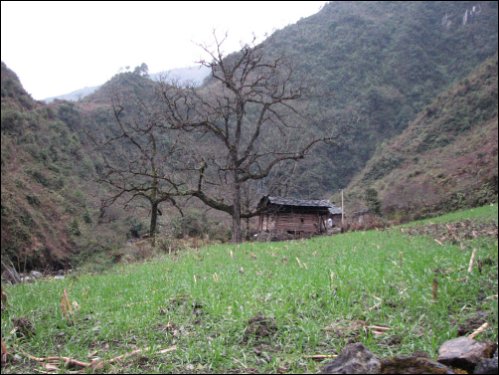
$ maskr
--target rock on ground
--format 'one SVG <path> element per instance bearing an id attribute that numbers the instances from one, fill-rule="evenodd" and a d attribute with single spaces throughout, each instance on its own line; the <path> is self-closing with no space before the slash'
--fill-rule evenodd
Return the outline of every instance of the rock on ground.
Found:
<path id="1" fill-rule="evenodd" d="M 499 370 L 498 369 L 498 352 L 496 348 L 493 358 L 486 358 L 481 361 L 476 367 L 474 371 L 474 374 L 498 374 Z"/>
<path id="2" fill-rule="evenodd" d="M 380 373 L 381 364 L 377 357 L 360 343 L 348 344 L 336 359 L 324 367 L 320 372 L 324 374 L 375 374 Z"/>
<path id="3" fill-rule="evenodd" d="M 401 356 L 381 360 L 381 374 L 454 374 L 454 372 L 446 366 L 440 363 L 426 357 L 410 356 Z"/>
<path id="4" fill-rule="evenodd" d="M 490 358 L 493 349 L 490 344 L 476 341 L 467 337 L 460 337 L 455 339 L 449 340 L 443 343 L 439 350 L 438 362 L 442 363 L 446 365 L 471 371 L 480 363 L 483 358 Z"/>

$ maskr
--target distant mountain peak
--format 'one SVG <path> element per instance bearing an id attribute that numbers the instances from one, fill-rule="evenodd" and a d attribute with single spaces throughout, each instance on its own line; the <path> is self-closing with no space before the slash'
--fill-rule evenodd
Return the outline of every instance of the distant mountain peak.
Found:
<path id="1" fill-rule="evenodd" d="M 201 85 L 210 72 L 209 68 L 202 66 L 191 66 L 189 67 L 177 68 L 150 74 L 148 76 L 154 81 L 159 81 L 160 79 L 175 80 L 182 84 L 192 84 L 196 86 Z M 43 99 L 44 102 L 49 103 L 55 100 L 77 101 L 82 99 L 97 91 L 102 85 L 86 87 L 65 94 L 59 95 Z"/>

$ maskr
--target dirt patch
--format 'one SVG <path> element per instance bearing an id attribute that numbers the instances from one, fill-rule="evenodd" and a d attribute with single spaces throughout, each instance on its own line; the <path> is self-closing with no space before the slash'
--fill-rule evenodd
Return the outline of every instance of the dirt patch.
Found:
<path id="1" fill-rule="evenodd" d="M 381 359 L 381 374 L 451 374 L 455 373 L 449 368 L 429 358 L 426 355 L 422 357 L 410 356 L 403 356 Z"/>
<path id="2" fill-rule="evenodd" d="M 157 330 L 166 334 L 171 335 L 171 336 L 175 342 L 180 337 L 189 335 L 189 332 L 188 327 L 182 325 L 180 326 L 171 322 L 166 323 L 168 324 L 158 324 L 156 327 Z"/>
<path id="3" fill-rule="evenodd" d="M 358 342 L 361 338 L 367 334 L 367 323 L 362 320 L 338 320 L 333 323 L 324 329 L 327 333 L 331 334 L 335 337 L 344 339 L 348 343 L 353 343 Z"/>
<path id="4" fill-rule="evenodd" d="M 400 228 L 401 232 L 411 235 L 424 235 L 431 236 L 438 243 L 449 242 L 454 244 L 458 244 L 464 241 L 480 237 L 491 237 L 498 238 L 498 225 L 495 223 L 486 223 L 469 220 L 463 220 L 465 221 L 443 224 L 431 224 L 423 226 L 419 226 L 410 228 Z"/>
<path id="5" fill-rule="evenodd" d="M 230 369 L 223 371 L 227 374 L 260 374 L 260 372 L 258 369 L 254 368 L 250 368 L 246 367 L 247 368 L 240 368 Z"/>
<path id="6" fill-rule="evenodd" d="M 202 316 L 207 313 L 203 310 L 204 306 L 201 302 L 197 301 L 192 301 L 190 297 L 186 295 L 181 294 L 169 299 L 164 307 L 160 307 L 159 311 L 159 315 L 165 315 L 169 312 L 187 312 L 189 309 L 197 320 L 195 322 L 199 323 Z"/>
<path id="7" fill-rule="evenodd" d="M 277 326 L 274 318 L 262 316 L 264 315 L 259 314 L 248 320 L 247 326 L 245 330 L 243 338 L 243 342 L 247 342 L 252 339 L 258 342 L 273 337 L 277 332 Z"/>
<path id="8" fill-rule="evenodd" d="M 478 311 L 475 316 L 470 317 L 464 322 L 458 325 L 458 329 L 457 334 L 459 336 L 464 336 L 469 334 L 473 332 L 483 324 L 487 321 L 488 313 L 483 311 Z"/>
<path id="9" fill-rule="evenodd" d="M 382 337 L 378 342 L 378 345 L 381 346 L 389 348 L 392 347 L 397 347 L 402 343 L 403 339 L 404 338 L 400 335 L 394 334 L 396 335 L 391 335 L 386 337 Z"/>
<path id="10" fill-rule="evenodd" d="M 185 306 L 189 303 L 190 299 L 191 298 L 187 295 L 183 294 L 180 294 L 176 296 L 169 299 L 167 304 L 167 308 L 171 310 L 174 309 Z"/>
<path id="11" fill-rule="evenodd" d="M 33 323 L 28 319 L 24 317 L 19 317 L 21 318 L 13 318 L 12 321 L 15 330 L 18 337 L 30 337 L 34 335 L 35 333 L 35 329 Z"/>

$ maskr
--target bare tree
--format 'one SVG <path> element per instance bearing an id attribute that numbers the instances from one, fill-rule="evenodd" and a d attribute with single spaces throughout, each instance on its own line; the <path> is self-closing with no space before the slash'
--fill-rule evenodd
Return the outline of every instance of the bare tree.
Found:
<path id="1" fill-rule="evenodd" d="M 182 181 L 183 173 L 186 163 L 184 148 L 178 131 L 170 128 L 162 115 L 157 109 L 159 105 L 149 98 L 144 99 L 138 95 L 128 93 L 126 98 L 113 97 L 113 110 L 116 127 L 112 136 L 108 137 L 99 145 L 105 149 L 109 149 L 109 156 L 105 158 L 105 172 L 101 178 L 101 182 L 108 184 L 114 193 L 104 202 L 108 206 L 120 200 L 126 207 L 133 202 L 139 201 L 146 202 L 150 208 L 150 218 L 149 235 L 154 246 L 158 217 L 161 213 L 159 207 L 162 202 L 169 202 L 180 210 L 175 198 L 182 195 L 182 189 L 184 185 Z"/>
<path id="2" fill-rule="evenodd" d="M 238 53 L 225 57 L 221 49 L 224 40 L 218 41 L 215 36 L 216 45 L 213 50 L 203 47 L 212 60 L 200 62 L 211 69 L 211 80 L 202 88 L 186 87 L 164 83 L 162 87 L 162 97 L 164 105 L 164 116 L 171 126 L 188 134 L 193 145 L 191 151 L 196 152 L 199 163 L 195 185 L 190 186 L 189 193 L 212 208 L 226 212 L 232 216 L 232 242 L 242 242 L 241 219 L 251 217 L 257 214 L 255 205 L 242 204 L 242 190 L 245 185 L 267 178 L 275 167 L 285 162 L 302 160 L 316 144 L 330 138 L 313 136 L 304 119 L 302 111 L 306 106 L 302 100 L 304 89 L 292 85 L 293 68 L 282 58 L 273 58 L 266 56 L 263 46 L 246 46 Z"/>

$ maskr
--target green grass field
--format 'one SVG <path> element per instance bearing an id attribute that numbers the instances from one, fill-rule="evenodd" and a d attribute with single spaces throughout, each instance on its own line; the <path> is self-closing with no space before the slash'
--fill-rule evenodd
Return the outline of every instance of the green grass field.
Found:
<path id="1" fill-rule="evenodd" d="M 440 245 L 432 237 L 404 234 L 398 226 L 387 230 L 349 233 L 328 237 L 277 243 L 253 243 L 213 246 L 154 259 L 142 264 L 120 265 L 101 275 L 81 275 L 3 288 L 8 296 L 8 309 L 2 313 L 2 335 L 11 353 L 24 351 L 36 356 L 65 356 L 87 361 L 89 354 L 107 359 L 141 348 L 149 350 L 98 370 L 111 373 L 172 372 L 176 373 L 211 372 L 309 373 L 318 371 L 322 364 L 309 359 L 307 355 L 339 353 L 348 342 L 362 341 L 372 352 L 382 356 L 411 353 L 419 349 L 433 356 L 444 341 L 457 336 L 459 329 L 472 329 L 486 321 L 492 326 L 478 339 L 497 341 L 498 315 L 498 271 L 497 236 L 481 237 Z M 443 223 L 468 219 L 497 224 L 497 204 L 435 218 L 431 222 Z M 79 306 L 71 323 L 66 322 L 60 308 L 60 302 L 64 289 Z M 41 367 L 23 357 L 5 368 L 3 372 L 34 372 Z M 29 319 L 34 324 L 34 334 L 19 338 L 11 320 L 21 317 Z M 468 275 L 467 269 L 472 248 L 477 248 L 477 260 L 482 266 Z M 390 327 L 384 334 L 376 334 L 368 325 Z M 156 352 L 176 344 L 176 350 L 163 354 Z M 249 320 L 259 315 L 266 318 L 259 325 Z M 436 278 L 438 285 L 437 299 L 433 297 L 432 286 Z"/>

